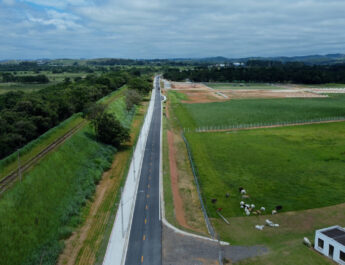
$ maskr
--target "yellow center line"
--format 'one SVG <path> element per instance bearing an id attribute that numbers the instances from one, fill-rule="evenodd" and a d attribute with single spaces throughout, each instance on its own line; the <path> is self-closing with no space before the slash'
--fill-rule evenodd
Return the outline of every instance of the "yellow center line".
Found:
<path id="1" fill-rule="evenodd" d="M 145 217 L 145 225 L 147 223 L 147 219 Z"/>
<path id="2" fill-rule="evenodd" d="M 141 263 L 143 263 L 144 258 L 145 257 L 141 256 Z"/>
<path id="3" fill-rule="evenodd" d="M 143 241 L 147 240 L 146 239 L 146 236 L 144 234 L 143 236 Z"/>
<path id="4" fill-rule="evenodd" d="M 146 205 L 145 209 L 148 210 L 148 205 Z"/>
<path id="5" fill-rule="evenodd" d="M 150 188 L 150 184 L 148 184 L 148 188 Z"/>
<path id="6" fill-rule="evenodd" d="M 147 198 L 151 197 L 149 196 L 151 195 L 147 194 Z"/>

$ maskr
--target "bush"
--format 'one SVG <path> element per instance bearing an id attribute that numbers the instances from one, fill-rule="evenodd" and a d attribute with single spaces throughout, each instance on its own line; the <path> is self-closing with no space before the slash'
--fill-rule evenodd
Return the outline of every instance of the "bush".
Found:
<path id="1" fill-rule="evenodd" d="M 103 113 L 102 115 L 98 116 L 94 119 L 93 118 L 92 123 L 94 126 L 98 140 L 99 140 L 104 143 L 114 145 L 112 146 L 118 147 L 124 142 L 130 140 L 129 129 L 126 128 L 122 126 L 120 122 L 116 119 L 116 117 L 109 113 Z"/>

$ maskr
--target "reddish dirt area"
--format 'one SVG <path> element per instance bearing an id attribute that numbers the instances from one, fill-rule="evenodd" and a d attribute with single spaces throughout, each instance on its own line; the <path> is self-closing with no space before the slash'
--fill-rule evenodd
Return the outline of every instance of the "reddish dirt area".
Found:
<path id="1" fill-rule="evenodd" d="M 171 131 L 167 131 L 168 144 L 169 148 L 169 162 L 170 170 L 171 182 L 173 197 L 174 206 L 176 219 L 179 224 L 184 227 L 189 228 L 190 228 L 187 223 L 186 220 L 183 206 L 183 202 L 181 196 L 179 192 L 178 179 L 178 175 L 176 159 L 176 153 L 174 145 L 174 135 Z"/>
<path id="2" fill-rule="evenodd" d="M 218 91 L 233 99 L 258 98 L 312 98 L 327 97 L 327 96 L 314 93 L 301 89 L 275 89 L 271 90 L 267 89 L 243 89 L 239 90 L 239 89 L 234 90 L 230 89 L 224 89 Z"/>
<path id="3" fill-rule="evenodd" d="M 188 100 L 182 101 L 184 103 L 199 103 L 220 102 L 228 100 L 230 100 L 216 93 L 219 92 L 202 84 L 196 83 L 189 83 L 173 82 L 171 86 L 171 89 L 180 92 L 184 94 L 188 97 Z"/>
<path id="4" fill-rule="evenodd" d="M 204 132 L 223 132 L 232 131 L 247 130 L 251 130 L 269 128 L 285 127 L 292 126 L 298 126 L 314 124 L 332 123 L 339 122 L 344 122 L 345 120 L 345 119 L 340 119 L 342 120 L 333 120 L 314 122 L 296 123 L 286 124 L 278 125 L 262 126 L 243 128 L 230 129 L 218 130 L 208 130 Z"/>
<path id="5" fill-rule="evenodd" d="M 201 103 L 220 102 L 227 101 L 233 99 L 260 98 L 312 98 L 327 97 L 327 95 L 322 95 L 313 90 L 295 86 L 282 86 L 282 89 L 213 89 L 203 84 L 199 83 L 177 82 L 172 82 L 171 86 L 171 90 L 174 90 L 184 94 L 188 97 L 188 100 L 182 101 L 184 103 Z"/>

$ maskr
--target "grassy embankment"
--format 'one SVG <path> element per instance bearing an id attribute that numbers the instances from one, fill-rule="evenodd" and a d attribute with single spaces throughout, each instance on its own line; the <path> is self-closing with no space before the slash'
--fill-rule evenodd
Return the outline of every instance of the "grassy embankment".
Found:
<path id="1" fill-rule="evenodd" d="M 116 149 L 96 141 L 92 128 L 87 126 L 67 140 L 64 144 L 41 160 L 31 171 L 25 174 L 22 183 L 18 182 L 4 194 L 0 202 L 0 224 L 1 230 L 0 237 L 1 247 L 0 260 L 10 264 L 55 264 L 58 255 L 63 247 L 62 240 L 68 237 L 76 226 L 81 222 L 82 217 L 79 213 L 81 208 L 85 205 L 94 192 L 97 183 L 100 179 L 104 170 L 110 167 Z M 114 98 L 118 97 L 115 93 Z"/>
<path id="2" fill-rule="evenodd" d="M 257 83 L 205 83 L 206 86 L 216 89 L 259 89 L 281 89 L 283 88 L 273 85 L 275 84 Z"/>
<path id="3" fill-rule="evenodd" d="M 68 131 L 72 129 L 83 121 L 81 113 L 78 113 L 73 115 L 68 119 L 61 123 L 57 126 L 51 129 L 19 150 L 20 154 L 20 159 L 22 165 L 34 157 L 44 149 L 51 144 L 57 139 L 65 135 Z M 1 160 L 0 161 L 0 179 L 6 176 L 18 167 L 17 154 L 18 153 L 14 153 L 9 156 Z M 100 103 L 109 104 L 115 100 L 124 93 L 126 86 L 123 87 L 98 101 Z M 124 119 L 124 113 L 118 108 L 119 117 L 118 118 L 125 123 L 129 123 Z M 124 102 L 121 100 L 121 107 L 123 107 Z"/>
<path id="4" fill-rule="evenodd" d="M 109 170 L 104 173 L 101 181 L 98 186 L 95 194 L 91 201 L 88 202 L 83 213 L 84 222 L 78 228 L 71 238 L 66 241 L 66 247 L 59 259 L 58 264 L 102 264 L 115 217 L 118 206 L 117 203 L 119 200 L 119 188 L 124 185 L 133 149 L 131 148 L 136 142 L 145 116 L 149 101 L 149 95 L 135 113 L 128 113 L 124 107 L 124 98 L 109 105 L 108 111 L 115 113 L 118 117 L 127 113 L 127 119 L 125 123 L 130 124 L 131 130 L 131 141 L 127 143 L 123 148 L 116 153 L 114 160 Z"/>
<path id="5" fill-rule="evenodd" d="M 254 124 L 254 123 L 263 125 L 273 123 L 302 121 L 306 121 L 314 119 L 323 118 L 321 119 L 336 117 L 345 116 L 345 95 L 332 95 L 328 98 L 298 98 L 276 99 L 249 99 L 233 100 L 225 102 L 194 104 L 178 104 L 177 113 L 183 128 L 196 128 L 206 126 L 224 126 L 235 125 Z M 170 94 L 178 95 L 182 93 L 174 92 Z"/>
<path id="6" fill-rule="evenodd" d="M 266 246 L 271 250 L 267 255 L 244 261 L 239 264 L 332 264 L 329 260 L 302 245 L 302 240 L 305 235 L 312 240 L 316 229 L 336 224 L 344 226 L 345 210 L 345 204 L 337 204 L 344 202 L 344 152 L 345 148 L 344 141 L 345 123 L 334 123 L 248 131 L 242 131 L 227 133 L 187 133 L 199 173 L 203 196 L 213 223 L 222 239 L 236 245 L 254 245 L 261 244 Z M 250 197 L 247 202 L 254 203 L 257 208 L 265 206 L 268 212 L 277 205 L 282 205 L 285 212 L 273 216 L 269 215 L 245 217 L 239 206 L 241 199 L 238 190 L 240 186 L 246 188 Z M 193 124 L 192 115 L 186 111 L 185 105 L 176 104 L 175 109 L 181 122 L 187 124 Z M 280 224 L 279 228 L 272 229 L 267 227 L 262 231 L 255 230 L 254 226 L 258 224 L 264 224 L 267 218 Z M 322 109 L 341 109 L 342 96 L 337 96 L 330 101 L 337 102 L 334 107 L 329 103 L 320 107 Z M 230 220 L 230 225 L 225 224 L 216 214 L 214 209 L 219 207 L 223 207 L 222 213 Z M 199 122 L 203 122 L 201 117 L 207 117 L 208 108 L 209 104 L 201 104 L 204 108 L 199 117 Z M 212 111 L 214 117 L 225 117 L 224 113 Z M 295 115 L 305 116 L 305 110 L 295 111 Z M 249 119 L 250 112 L 246 112 L 241 116 L 245 119 Z M 210 203 L 210 198 L 218 198 L 216 205 Z M 233 113 L 230 107 L 226 113 L 232 117 Z M 230 192 L 230 199 L 225 197 L 226 192 Z M 242 115 L 238 109 L 233 115 Z M 322 208 L 316 208 L 334 204 L 338 205 Z M 305 109 L 310 108 L 310 104 L 306 104 Z M 268 119 L 264 114 L 260 119 Z M 273 114 L 279 117 L 279 111 Z M 248 107 L 243 105 L 244 110 Z M 309 210 L 301 209 L 314 208 Z"/>

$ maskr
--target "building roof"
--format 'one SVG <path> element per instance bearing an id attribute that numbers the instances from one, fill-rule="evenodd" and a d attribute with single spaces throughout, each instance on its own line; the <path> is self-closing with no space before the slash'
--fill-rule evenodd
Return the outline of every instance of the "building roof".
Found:
<path id="1" fill-rule="evenodd" d="M 320 233 L 322 233 L 327 236 L 333 239 L 339 243 L 345 246 L 345 230 L 340 228 L 330 228 L 332 229 L 325 230 Z"/>

